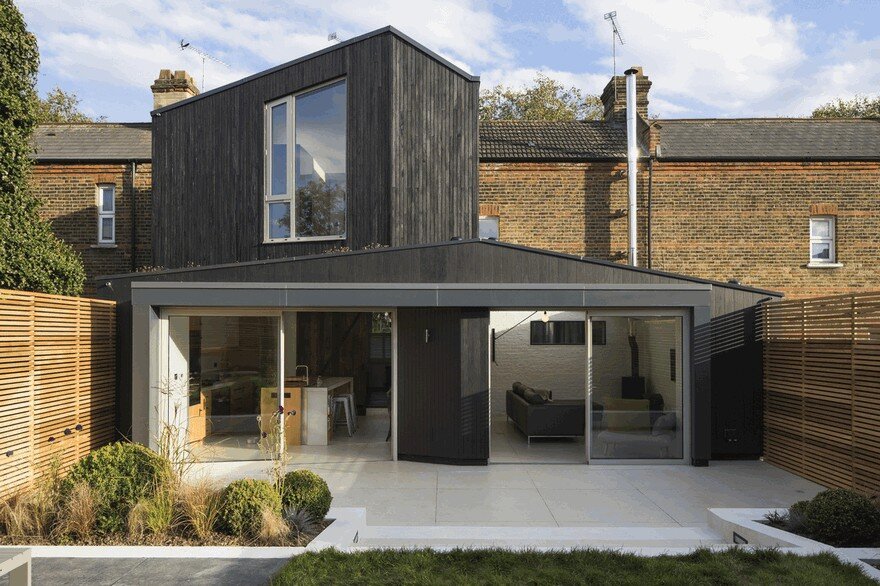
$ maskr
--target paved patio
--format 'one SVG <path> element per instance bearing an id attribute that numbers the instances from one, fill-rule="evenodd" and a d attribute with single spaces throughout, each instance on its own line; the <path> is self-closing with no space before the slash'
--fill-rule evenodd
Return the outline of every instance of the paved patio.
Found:
<path id="1" fill-rule="evenodd" d="M 244 584 L 264 584 L 285 565 L 286 560 L 228 559 L 144 558 L 35 558 L 32 563 L 32 582 L 36 585 L 68 585 L 121 586 L 151 584 L 155 586 L 163 584 L 183 584 L 213 586 L 236 586 Z M 0 577 L 0 586 L 5 586 L 9 583 L 7 577 Z"/>
<path id="2" fill-rule="evenodd" d="M 703 468 L 679 465 L 611 466 L 517 464 L 498 464 L 485 467 L 462 467 L 404 462 L 377 461 L 327 464 L 307 464 L 291 466 L 312 469 L 327 481 L 334 496 L 333 506 L 366 508 L 368 525 L 555 526 L 695 526 L 706 526 L 706 509 L 710 507 L 782 507 L 814 496 L 822 487 L 761 461 L 715 461 Z M 266 477 L 266 462 L 218 463 L 198 465 L 193 474 L 207 474 L 221 482 L 244 477 Z"/>

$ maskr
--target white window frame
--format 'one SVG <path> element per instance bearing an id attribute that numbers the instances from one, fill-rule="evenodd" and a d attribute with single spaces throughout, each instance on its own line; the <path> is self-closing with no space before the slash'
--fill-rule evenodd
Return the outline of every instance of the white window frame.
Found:
<path id="1" fill-rule="evenodd" d="M 295 105 L 296 97 L 346 80 L 344 76 L 302 90 L 278 99 L 266 103 L 264 107 L 264 151 L 263 244 L 309 241 L 338 241 L 347 239 L 348 219 L 348 195 L 346 189 L 346 219 L 345 232 L 339 235 L 321 236 L 296 236 L 295 220 L 296 216 L 295 159 L 296 155 L 295 134 Z M 285 195 L 271 195 L 272 170 L 271 159 L 272 138 L 271 131 L 271 118 L 272 108 L 281 104 L 287 104 L 286 130 L 287 146 L 286 176 L 287 182 Z M 269 211 L 269 204 L 275 202 L 288 202 L 290 207 L 290 236 L 286 238 L 270 238 Z M 348 152 L 346 143 L 346 165 L 348 160 Z M 349 107 L 346 103 L 346 115 Z"/>
<path id="2" fill-rule="evenodd" d="M 497 231 L 496 240 L 500 239 L 500 215 L 480 215 L 478 220 L 485 220 L 494 219 L 497 224 Z M 479 231 L 479 226 L 478 229 Z"/>
<path id="3" fill-rule="evenodd" d="M 812 266 L 833 266 L 838 265 L 836 251 L 836 216 L 830 215 L 816 215 L 810 217 L 809 228 L 809 251 L 808 264 Z M 815 259 L 812 255 L 812 246 L 819 243 L 824 244 L 829 244 L 829 259 Z M 814 221 L 827 221 L 829 226 L 829 237 L 822 237 L 814 236 L 813 231 Z"/>
<path id="4" fill-rule="evenodd" d="M 98 245 L 115 245 L 116 241 L 115 236 L 115 230 L 116 224 L 115 219 L 115 200 L 116 188 L 115 184 L 102 183 L 96 185 L 96 202 L 98 214 L 97 227 L 97 233 Z M 111 190 L 111 196 L 112 208 L 109 212 L 103 209 L 103 194 L 106 189 Z M 112 219 L 110 239 L 104 239 L 103 226 L 104 219 Z"/>

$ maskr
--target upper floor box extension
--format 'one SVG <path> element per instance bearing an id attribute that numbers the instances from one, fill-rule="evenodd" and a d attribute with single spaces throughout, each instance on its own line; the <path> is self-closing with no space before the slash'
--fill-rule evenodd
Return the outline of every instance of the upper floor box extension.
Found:
<path id="1" fill-rule="evenodd" d="M 477 236 L 477 133 L 479 78 L 470 75 L 389 26 L 153 112 L 153 265 L 170 268 L 297 256 L 345 247 L 354 250 L 376 245 L 396 246 L 443 241 L 454 237 L 471 238 Z"/>

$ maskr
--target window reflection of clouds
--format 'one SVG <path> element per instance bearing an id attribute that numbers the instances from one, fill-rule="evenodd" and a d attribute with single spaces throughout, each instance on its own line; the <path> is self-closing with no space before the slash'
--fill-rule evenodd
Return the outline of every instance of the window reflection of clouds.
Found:
<path id="1" fill-rule="evenodd" d="M 296 142 L 314 158 L 325 172 L 336 175 L 345 173 L 346 136 L 346 87 L 344 81 L 327 87 L 321 88 L 311 93 L 296 96 Z"/>

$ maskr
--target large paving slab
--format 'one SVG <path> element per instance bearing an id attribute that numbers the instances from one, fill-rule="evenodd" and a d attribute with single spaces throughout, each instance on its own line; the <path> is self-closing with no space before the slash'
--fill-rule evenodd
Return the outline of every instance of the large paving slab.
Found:
<path id="1" fill-rule="evenodd" d="M 713 461 L 707 468 L 681 465 L 497 464 L 481 467 L 460 467 L 408 462 L 366 461 L 337 463 L 294 462 L 290 468 L 309 468 L 324 477 L 333 493 L 335 506 L 366 507 L 367 525 L 561 526 L 615 526 L 628 527 L 685 526 L 697 527 L 707 525 L 707 508 L 754 507 L 784 507 L 817 494 L 823 487 L 761 461 Z M 266 477 L 266 462 L 199 464 L 194 473 L 208 475 L 223 483 L 241 477 Z"/>
<path id="2" fill-rule="evenodd" d="M 74 585 L 115 586 L 180 584 L 214 586 L 255 585 L 267 584 L 270 579 L 287 561 L 282 559 L 241 559 L 129 558 L 98 559 L 94 558 L 34 558 L 32 562 L 32 582 L 36 585 Z M 8 577 L 0 577 L 0 586 L 8 586 Z"/>

